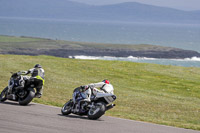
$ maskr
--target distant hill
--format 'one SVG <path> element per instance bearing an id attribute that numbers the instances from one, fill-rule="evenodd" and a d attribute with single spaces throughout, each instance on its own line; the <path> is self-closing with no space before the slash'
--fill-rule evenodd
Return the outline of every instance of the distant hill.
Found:
<path id="1" fill-rule="evenodd" d="M 129 2 L 117 4 L 109 5 L 97 6 L 84 4 L 82 3 L 74 2 L 67 0 L 16 0 L 0 0 L 0 17 L 18 17 L 41 18 L 65 19 L 81 20 L 96 21 L 115 21 L 138 22 L 155 22 L 178 23 L 200 23 L 200 11 L 186 11 L 178 10 L 170 8 L 154 6 L 150 5 L 142 4 L 134 2 Z"/>

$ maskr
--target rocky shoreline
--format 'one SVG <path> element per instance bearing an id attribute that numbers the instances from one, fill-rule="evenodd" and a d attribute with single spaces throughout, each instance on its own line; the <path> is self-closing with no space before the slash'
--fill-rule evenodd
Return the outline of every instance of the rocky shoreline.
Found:
<path id="1" fill-rule="evenodd" d="M 79 55 L 90 56 L 103 56 L 122 57 L 126 57 L 130 56 L 137 57 L 158 58 L 173 59 L 180 59 L 196 57 L 200 57 L 200 53 L 190 50 L 175 49 L 167 50 L 141 50 L 143 51 L 136 50 L 138 51 L 123 49 L 48 49 L 50 50 L 44 49 L 26 49 L 20 48 L 22 49 L 17 49 L 9 51 L 0 52 L 0 54 L 7 54 L 26 55 L 48 55 L 52 56 L 68 58 L 71 56 L 71 57 Z"/>
<path id="2" fill-rule="evenodd" d="M 141 44 L 136 45 L 120 44 L 111 44 L 97 43 L 81 42 L 77 42 L 58 40 L 54 40 L 41 38 L 25 37 L 2 36 L 0 36 L 3 40 L 0 40 L 0 54 L 5 54 L 28 55 L 47 55 L 66 58 L 83 55 L 86 56 L 102 56 L 123 57 L 127 57 L 131 56 L 136 57 L 159 58 L 159 59 L 163 58 L 168 59 L 180 59 L 196 57 L 200 57 L 200 53 L 192 50 L 186 50 L 177 48 L 169 47 L 165 47 L 157 45 Z"/>

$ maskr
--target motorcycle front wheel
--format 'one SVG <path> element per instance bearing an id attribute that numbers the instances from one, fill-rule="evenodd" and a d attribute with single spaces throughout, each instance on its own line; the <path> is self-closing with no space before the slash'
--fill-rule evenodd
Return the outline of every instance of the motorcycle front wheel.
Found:
<path id="1" fill-rule="evenodd" d="M 100 102 L 96 103 L 94 107 L 90 108 L 90 110 L 88 112 L 88 118 L 94 120 L 98 119 L 99 118 L 105 113 L 106 109 L 106 104 L 103 102 Z"/>
<path id="2" fill-rule="evenodd" d="M 7 87 L 5 88 L 4 89 L 1 93 L 0 96 L 0 102 L 3 102 L 7 100 L 7 95 L 8 87 Z"/>
<path id="3" fill-rule="evenodd" d="M 69 101 L 63 105 L 62 110 L 61 108 L 61 112 L 63 115 L 67 115 L 71 113 L 71 108 L 73 103 L 71 99 L 70 101 Z"/>

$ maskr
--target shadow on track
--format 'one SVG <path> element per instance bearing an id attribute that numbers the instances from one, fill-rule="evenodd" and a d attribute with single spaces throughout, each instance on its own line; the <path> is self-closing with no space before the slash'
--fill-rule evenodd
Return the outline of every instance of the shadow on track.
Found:
<path id="1" fill-rule="evenodd" d="M 81 119 L 93 121 L 105 121 L 100 118 L 96 120 L 93 120 L 89 119 L 85 116 L 71 115 L 67 115 L 57 114 L 60 116 L 71 118 Z"/>
<path id="2" fill-rule="evenodd" d="M 18 105 L 20 104 L 16 101 L 12 101 L 8 100 L 4 102 L 0 102 L 0 104 L 5 104 L 19 106 L 24 106 L 22 105 Z M 33 106 L 35 104 L 29 103 L 28 105 L 24 105 L 27 106 Z"/>

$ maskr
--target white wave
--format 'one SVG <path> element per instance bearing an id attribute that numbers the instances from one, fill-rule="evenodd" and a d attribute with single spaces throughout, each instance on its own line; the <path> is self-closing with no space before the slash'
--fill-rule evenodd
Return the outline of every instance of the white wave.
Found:
<path id="1" fill-rule="evenodd" d="M 149 61 L 161 61 L 159 60 L 165 61 L 163 60 L 168 61 L 166 60 L 171 61 L 169 60 L 174 61 L 200 61 L 200 58 L 199 57 L 195 57 L 182 59 L 169 59 L 159 58 L 155 58 L 139 57 L 130 56 L 126 57 L 120 57 L 104 56 L 88 56 L 82 55 L 79 55 L 75 56 L 69 56 L 69 58 L 82 59 L 97 60 L 117 60 L 132 61 L 146 61 L 144 60 Z"/>
<path id="2" fill-rule="evenodd" d="M 200 58 L 198 57 L 193 57 L 191 58 L 178 59 L 170 59 L 168 60 L 179 61 L 192 61 L 197 62 L 195 61 L 200 61 Z"/>
<path id="3" fill-rule="evenodd" d="M 156 60 L 156 58 L 152 58 L 142 57 L 135 57 L 131 56 L 125 57 L 120 57 L 106 56 L 89 56 L 81 55 L 78 55 L 74 56 L 69 56 L 69 58 L 82 59 L 90 59 L 94 60 L 98 59 L 109 60 L 128 60 L 126 59 L 131 60 Z"/>
<path id="4" fill-rule="evenodd" d="M 70 56 L 71 58 L 80 59 L 88 59 L 93 60 L 100 59 L 100 57 L 92 56 L 86 56 L 82 55 L 78 55 L 76 56 L 72 56 L 74 57 Z"/>
<path id="5" fill-rule="evenodd" d="M 198 57 L 193 57 L 191 58 L 186 58 L 183 60 L 192 61 L 200 61 L 200 58 Z"/>
<path id="6" fill-rule="evenodd" d="M 151 58 L 143 57 L 139 57 L 129 56 L 126 58 L 130 59 L 134 59 L 145 60 L 156 60 L 156 58 Z"/>

